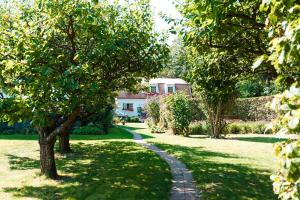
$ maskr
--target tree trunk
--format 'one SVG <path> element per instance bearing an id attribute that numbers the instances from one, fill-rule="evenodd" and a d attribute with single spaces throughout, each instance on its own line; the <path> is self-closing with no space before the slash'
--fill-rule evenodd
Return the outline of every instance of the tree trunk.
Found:
<path id="1" fill-rule="evenodd" d="M 70 132 L 72 127 L 76 121 L 78 116 L 80 115 L 80 109 L 78 106 L 68 118 L 66 122 L 62 125 L 59 135 L 59 150 L 61 154 L 63 154 L 70 153 L 71 151 L 69 139 L 70 137 Z"/>
<path id="2" fill-rule="evenodd" d="M 69 139 L 70 135 L 69 137 L 69 132 L 67 131 L 65 132 L 61 132 L 60 136 L 59 137 L 59 150 L 61 154 L 63 154 L 70 153 L 71 151 Z"/>
<path id="3" fill-rule="evenodd" d="M 53 179 L 57 179 L 58 177 L 55 161 L 54 150 L 55 138 L 54 141 L 45 142 L 45 140 L 43 140 L 43 138 L 39 140 L 40 148 L 40 153 L 41 171 L 42 175 L 44 175 L 49 178 Z M 42 137 L 43 137 L 44 136 L 39 136 Z"/>

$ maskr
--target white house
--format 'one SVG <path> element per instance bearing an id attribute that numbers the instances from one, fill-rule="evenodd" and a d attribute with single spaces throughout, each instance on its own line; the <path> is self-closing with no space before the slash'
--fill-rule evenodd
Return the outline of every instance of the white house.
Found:
<path id="1" fill-rule="evenodd" d="M 150 86 L 149 91 L 145 92 L 146 91 L 142 91 L 136 94 L 129 93 L 123 91 L 119 93 L 119 95 L 116 100 L 116 114 L 120 116 L 131 116 L 129 117 L 135 116 L 140 117 L 143 109 L 146 103 L 146 100 L 151 97 L 159 95 L 165 95 L 176 92 L 177 91 L 184 91 L 191 95 L 191 90 L 189 84 L 185 81 L 181 79 L 161 78 L 155 78 L 157 79 L 152 79 L 148 82 Z"/>

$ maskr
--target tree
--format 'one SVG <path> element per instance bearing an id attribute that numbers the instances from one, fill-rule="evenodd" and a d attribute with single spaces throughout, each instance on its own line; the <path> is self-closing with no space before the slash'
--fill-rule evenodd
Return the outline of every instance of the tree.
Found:
<path id="1" fill-rule="evenodd" d="M 182 42 L 178 40 L 177 40 L 173 42 L 173 43 L 170 47 L 170 57 L 169 61 L 167 65 L 158 75 L 158 77 L 176 78 L 180 78 L 185 79 L 187 75 L 187 61 L 186 63 L 187 57 L 186 50 Z"/>
<path id="2" fill-rule="evenodd" d="M 286 87 L 286 91 L 276 96 L 270 106 L 277 112 L 278 117 L 273 123 L 273 129 L 278 131 L 280 133 L 300 133 L 300 117 L 299 113 L 300 109 L 300 91 L 299 87 L 300 77 L 300 54 L 299 50 L 300 42 L 300 30 L 299 26 L 300 22 L 300 10 L 299 1 L 295 0 L 288 1 L 286 0 L 272 0 L 263 2 L 260 8 L 268 13 L 267 26 L 270 38 L 269 55 L 263 55 L 259 57 L 253 67 L 257 67 L 264 61 L 271 62 L 279 75 L 277 79 L 277 82 Z M 279 198 L 284 200 L 293 199 L 300 199 L 300 170 L 299 166 L 300 152 L 300 141 L 289 140 L 289 141 L 275 144 L 275 152 L 278 159 L 278 172 L 272 176 L 274 192 L 279 195 Z"/>
<path id="3" fill-rule="evenodd" d="M 16 3 L 8 9 L 4 5 L 0 17 L 0 87 L 5 89 L 11 98 L 1 99 L 1 119 L 11 123 L 22 120 L 29 120 L 38 131 L 39 137 L 41 168 L 41 173 L 51 178 L 57 178 L 57 174 L 53 149 L 56 139 L 62 128 L 79 115 L 83 105 L 97 105 L 107 98 L 115 95 L 118 90 L 132 87 L 144 77 L 150 77 L 160 69 L 164 64 L 168 50 L 163 42 L 158 40 L 158 36 L 153 30 L 153 24 L 148 1 L 141 1 L 130 4 L 125 3 L 122 5 L 105 1 L 96 4 L 88 1 L 54 0 L 38 0 L 32 4 Z"/>
<path id="4" fill-rule="evenodd" d="M 241 75 L 241 73 L 236 65 L 239 62 L 234 59 L 230 60 L 226 54 L 225 56 L 218 54 L 211 54 L 208 56 L 199 55 L 195 52 L 191 54 L 190 62 L 191 66 L 190 76 L 193 84 L 195 95 L 201 99 L 202 109 L 206 115 L 211 128 L 211 136 L 215 138 L 219 138 L 224 131 L 226 124 L 224 117 L 225 113 L 230 109 L 234 102 L 235 97 L 237 96 L 237 92 L 235 86 L 239 79 L 239 75 Z"/>
<path id="5" fill-rule="evenodd" d="M 266 44 L 267 33 L 264 29 L 265 26 L 264 21 L 267 15 L 259 10 L 260 0 L 250 1 L 232 1 L 228 0 L 224 1 L 212 1 L 206 0 L 202 1 L 190 0 L 186 0 L 181 4 L 176 5 L 184 18 L 179 24 L 181 37 L 183 38 L 184 42 L 187 47 L 188 59 L 190 63 L 188 68 L 190 72 L 187 78 L 190 82 L 194 84 L 194 91 L 198 92 L 204 103 L 208 118 L 212 127 L 212 137 L 219 137 L 225 125 L 223 112 L 236 95 L 236 90 L 235 86 L 239 80 L 252 74 L 251 67 L 256 57 L 267 52 L 267 42 Z M 273 74 L 273 70 L 269 70 L 269 73 Z M 264 67 L 261 71 L 266 71 Z M 263 64 L 268 66 L 269 64 Z"/>

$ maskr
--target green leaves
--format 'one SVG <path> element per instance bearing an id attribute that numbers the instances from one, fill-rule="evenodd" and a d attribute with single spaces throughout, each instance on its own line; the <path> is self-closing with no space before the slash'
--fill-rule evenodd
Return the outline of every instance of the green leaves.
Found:
<path id="1" fill-rule="evenodd" d="M 166 43 L 153 31 L 153 23 L 148 1 L 140 1 L 132 3 L 125 2 L 121 4 L 117 1 L 113 2 L 103 1 L 82 1 L 60 0 L 45 0 L 43 1 L 34 1 L 33 5 L 28 5 L 21 3 L 16 4 L 12 3 L 14 9 L 4 6 L 0 13 L 0 24 L 0 88 L 4 88 L 7 93 L 18 99 L 26 99 L 30 120 L 37 126 L 44 126 L 53 113 L 63 116 L 68 115 L 76 105 L 82 105 L 86 108 L 97 109 L 115 96 L 117 91 L 125 89 L 130 90 L 134 89 L 137 82 L 144 77 L 152 77 L 158 70 L 162 68 L 167 60 L 168 50 Z M 16 115 L 18 119 L 22 119 L 22 115 L 15 112 L 7 112 L 2 119 L 8 119 Z M 9 104 L 12 110 L 18 106 L 14 104 Z M 1 109 L 0 113 L 5 111 Z"/>

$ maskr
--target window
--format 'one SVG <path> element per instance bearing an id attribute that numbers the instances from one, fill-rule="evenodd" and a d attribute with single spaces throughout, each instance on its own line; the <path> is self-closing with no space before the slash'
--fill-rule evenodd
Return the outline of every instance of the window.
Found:
<path id="1" fill-rule="evenodd" d="M 123 110 L 133 111 L 133 104 L 131 103 L 124 103 L 123 106 Z"/>
<path id="2" fill-rule="evenodd" d="M 142 112 L 142 107 L 137 107 L 137 113 L 141 114 Z"/>
<path id="3" fill-rule="evenodd" d="M 152 93 L 156 93 L 156 86 L 150 86 L 150 92 Z"/>
<path id="4" fill-rule="evenodd" d="M 168 93 L 173 93 L 174 92 L 174 88 L 172 87 L 168 87 L 167 89 Z"/>

